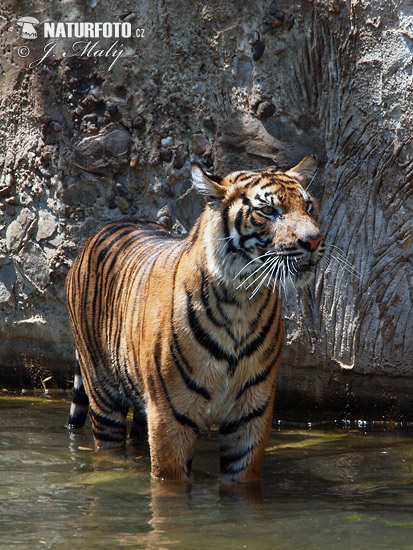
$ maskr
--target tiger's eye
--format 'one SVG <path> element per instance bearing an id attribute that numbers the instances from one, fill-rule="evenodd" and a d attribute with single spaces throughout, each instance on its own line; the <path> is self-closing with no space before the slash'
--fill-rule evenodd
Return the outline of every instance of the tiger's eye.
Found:
<path id="1" fill-rule="evenodd" d="M 273 215 L 277 212 L 275 208 L 271 206 L 264 206 L 261 208 L 261 212 L 266 215 L 271 216 L 269 215 Z"/>

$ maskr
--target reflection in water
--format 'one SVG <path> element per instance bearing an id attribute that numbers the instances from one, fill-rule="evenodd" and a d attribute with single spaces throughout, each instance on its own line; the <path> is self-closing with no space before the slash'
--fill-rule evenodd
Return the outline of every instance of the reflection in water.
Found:
<path id="1" fill-rule="evenodd" d="M 218 437 L 200 438 L 194 463 L 194 476 L 191 484 L 183 484 L 151 481 L 148 447 L 144 444 L 121 451 L 94 452 L 90 429 L 69 435 L 64 428 L 68 404 L 60 401 L 4 398 L 0 400 L 0 517 L 1 549 L 8 550 L 19 545 L 24 548 L 79 549 L 202 549 L 206 548 L 313 549 L 413 549 L 413 449 L 411 431 L 390 428 L 348 429 L 331 426 L 325 429 L 283 429 L 272 434 L 264 463 L 261 483 L 246 485 L 222 484 L 219 479 Z"/>

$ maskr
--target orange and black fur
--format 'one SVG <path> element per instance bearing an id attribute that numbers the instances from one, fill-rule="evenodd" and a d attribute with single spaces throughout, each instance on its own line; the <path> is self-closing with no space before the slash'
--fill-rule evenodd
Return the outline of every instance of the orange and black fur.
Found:
<path id="1" fill-rule="evenodd" d="M 66 285 L 68 308 L 74 333 L 79 363 L 75 379 L 75 394 L 69 421 L 69 428 L 83 425 L 89 404 L 94 438 L 98 448 L 124 446 L 126 438 L 126 414 L 131 405 L 134 410 L 133 433 L 143 435 L 147 424 L 153 476 L 184 481 L 189 476 L 196 438 L 200 430 L 218 424 L 221 438 L 220 457 L 223 476 L 235 481 L 251 481 L 259 478 L 262 459 L 271 427 L 277 370 L 281 359 L 284 338 L 277 284 L 301 285 L 311 280 L 313 267 L 322 256 L 325 247 L 314 217 L 315 203 L 304 187 L 316 170 L 316 157 L 309 156 L 287 172 L 271 170 L 235 172 L 222 179 L 209 177 L 196 165 L 193 169 L 193 184 L 206 198 L 206 207 L 188 236 L 183 239 L 176 238 L 154 223 L 111 222 L 89 238 L 70 270 Z"/>

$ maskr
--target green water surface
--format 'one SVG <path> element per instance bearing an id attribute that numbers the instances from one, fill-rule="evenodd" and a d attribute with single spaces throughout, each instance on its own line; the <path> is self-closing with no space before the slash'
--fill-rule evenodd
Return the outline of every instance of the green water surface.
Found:
<path id="1" fill-rule="evenodd" d="M 68 433 L 64 427 L 69 407 L 68 400 L 29 398 L 0 398 L 0 549 L 158 549 L 249 549 L 316 550 L 413 549 L 413 431 L 375 424 L 350 429 L 333 423 L 305 428 L 284 427 L 273 430 L 264 462 L 261 483 L 249 486 L 223 485 L 219 478 L 218 434 L 200 437 L 194 462 L 193 480 L 191 486 L 151 482 L 148 446 L 128 446 L 125 452 L 94 452 L 89 424 L 76 435 Z"/>

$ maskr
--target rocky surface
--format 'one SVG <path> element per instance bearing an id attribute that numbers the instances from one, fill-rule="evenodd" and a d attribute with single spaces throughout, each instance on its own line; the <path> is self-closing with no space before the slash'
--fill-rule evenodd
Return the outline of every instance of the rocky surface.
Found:
<path id="1" fill-rule="evenodd" d="M 259 2 L 194 1 L 189 11 L 184 2 L 147 0 L 138 7 L 128 0 L 121 0 L 114 6 L 95 0 L 88 3 L 4 1 L 0 10 L 0 108 L 0 377 L 4 387 L 37 384 L 52 375 L 51 384 L 64 385 L 72 375 L 73 346 L 64 299 L 64 278 L 86 236 L 108 221 L 134 216 L 155 220 L 175 232 L 183 233 L 191 227 L 203 204 L 190 188 L 190 162 L 195 161 L 219 175 L 240 168 L 289 167 L 310 151 L 317 154 L 321 165 L 312 189 L 322 200 L 321 223 L 333 258 L 311 289 L 286 297 L 287 348 L 279 380 L 278 404 L 291 407 L 330 408 L 338 414 L 372 414 L 407 418 L 412 415 L 409 399 L 413 375 L 412 338 L 411 205 L 408 201 L 413 177 L 411 131 L 413 108 L 411 81 L 413 37 L 413 5 L 408 0 L 320 0 Z M 15 20 L 28 13 L 42 21 L 124 21 L 144 31 L 144 37 L 123 39 L 114 47 L 125 51 L 114 65 L 111 55 L 74 55 L 72 38 L 61 39 L 48 58 L 31 68 L 44 54 L 45 40 L 39 27 L 38 40 L 22 40 Z M 99 46 L 107 52 L 116 40 L 102 39 Z M 31 47 L 28 57 L 19 56 L 21 46 Z"/>

